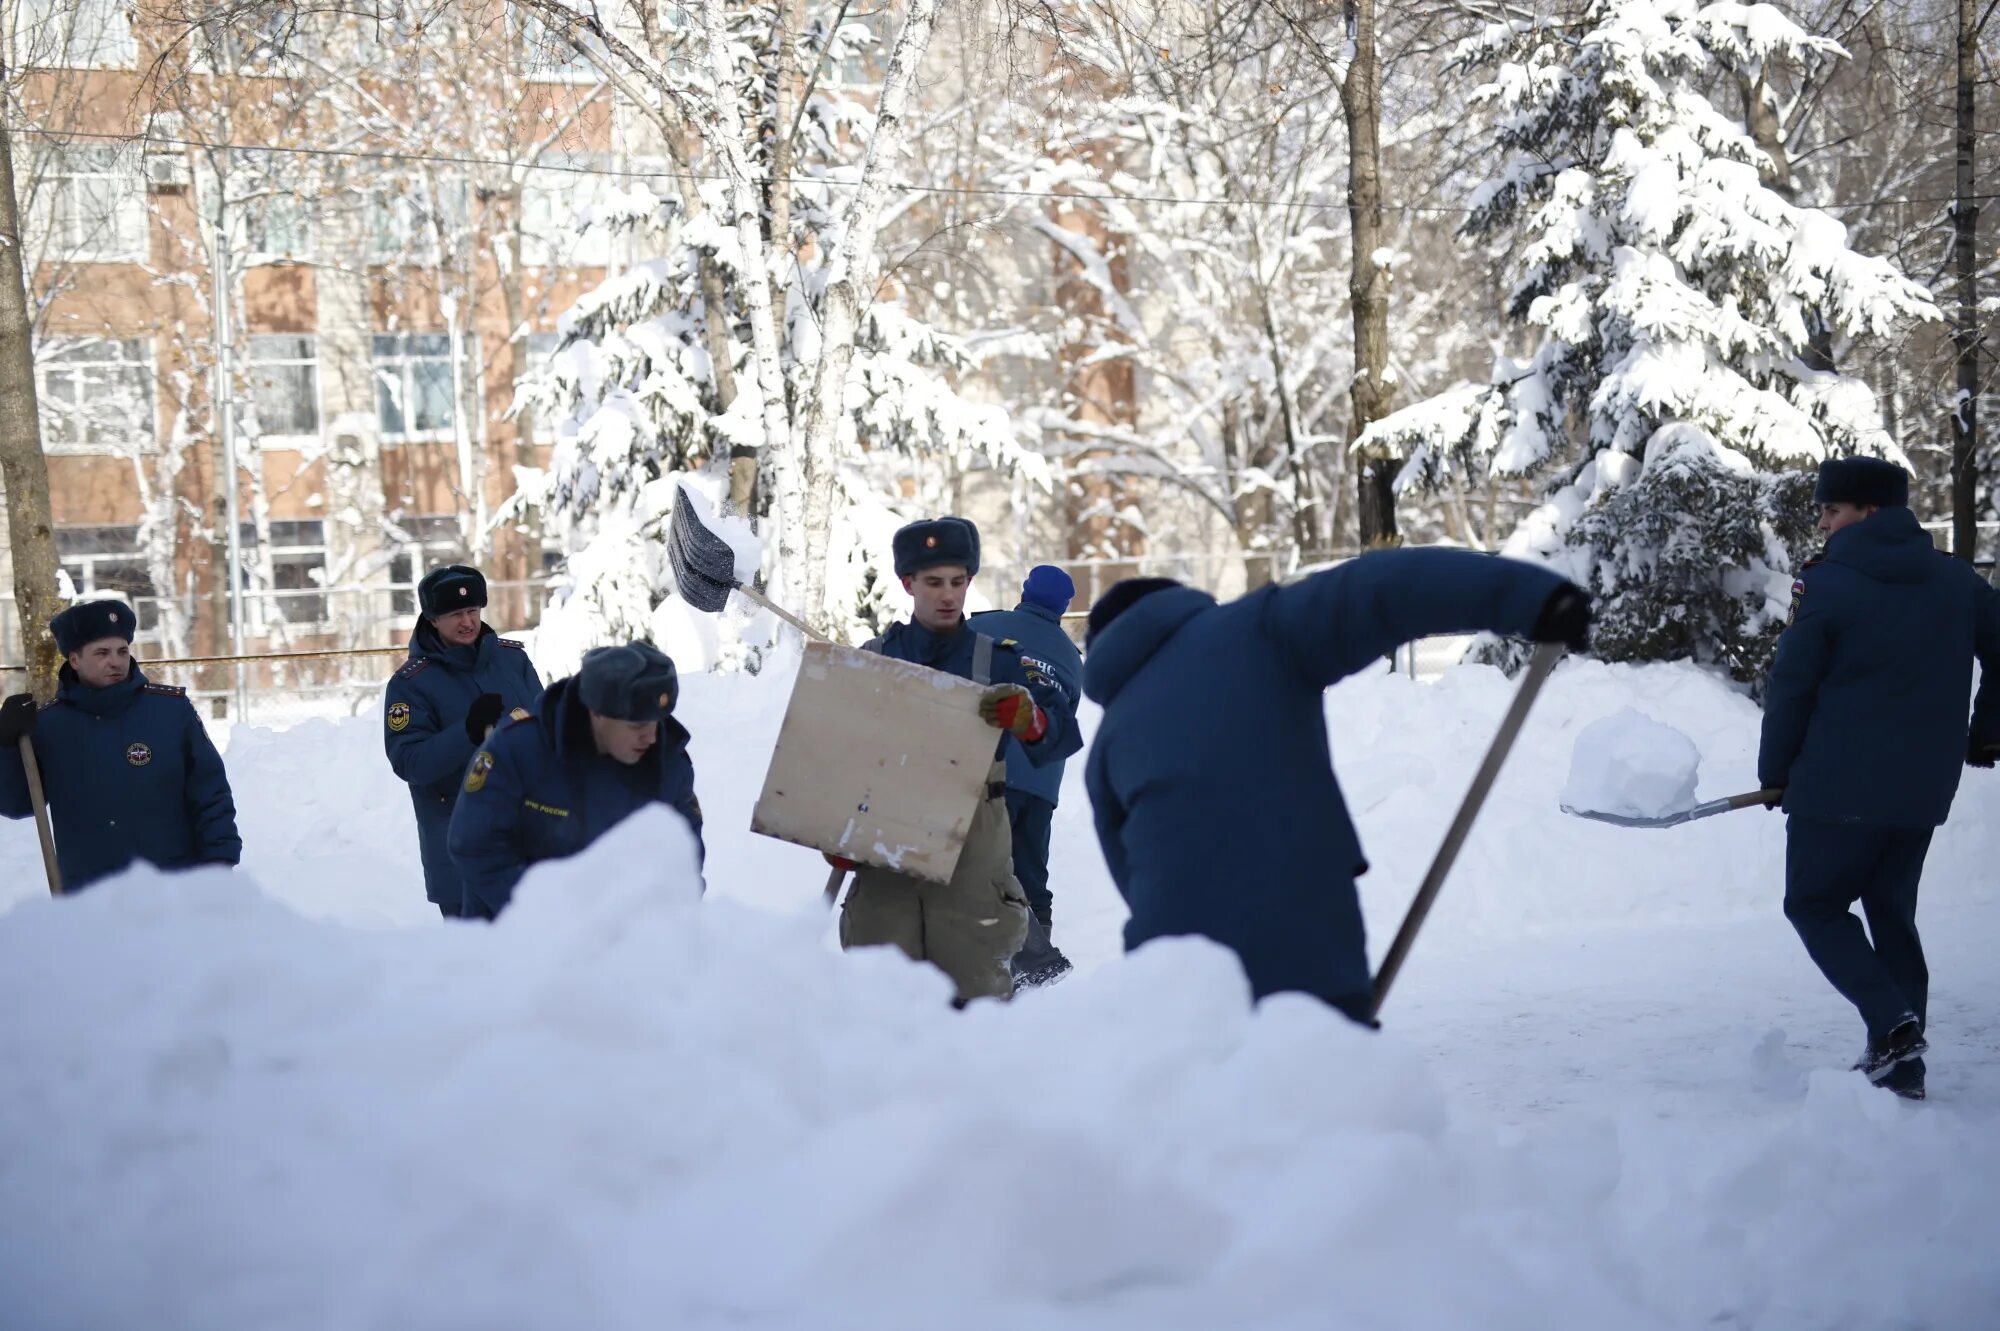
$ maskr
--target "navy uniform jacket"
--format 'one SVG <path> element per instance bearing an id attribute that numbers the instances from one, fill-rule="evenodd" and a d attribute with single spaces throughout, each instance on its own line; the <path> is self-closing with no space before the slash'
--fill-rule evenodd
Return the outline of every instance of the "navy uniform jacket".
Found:
<path id="1" fill-rule="evenodd" d="M 1223 606 L 1193 588 L 1166 589 L 1142 598 L 1097 636 L 1085 668 L 1085 694 L 1106 708 L 1085 769 L 1098 835 L 1113 879 L 1132 911 L 1125 933 L 1128 949 L 1163 935 L 1203 934 L 1236 950 L 1257 996 L 1289 989 L 1313 993 L 1346 1009 L 1366 1006 L 1373 989 L 1354 878 L 1368 868 L 1332 768 L 1321 694 L 1333 682 L 1381 662 L 1398 645 L 1431 634 L 1483 631 L 1526 637 L 1562 580 L 1537 566 L 1468 552 L 1405 550 L 1369 554 L 1291 585 L 1267 587 Z"/>
<path id="2" fill-rule="evenodd" d="M 1757 776 L 1764 787 L 1785 789 L 1784 810 L 1802 818 L 1886 828 L 1931 828 L 1946 821 L 1968 750 L 1968 703 L 1972 704 L 1971 733 L 1985 743 L 2000 743 L 2000 597 L 1971 566 L 1936 550 L 1908 507 L 1889 507 L 1832 535 L 1821 558 L 1806 565 L 1795 584 L 1793 621 L 1780 638 L 1766 693 Z M 1976 655 L 1983 674 L 1976 701 L 1972 703 L 1972 667 Z"/>
<path id="3" fill-rule="evenodd" d="M 473 645 L 446 645 L 429 622 L 420 618 L 411 637 L 408 660 L 392 677 L 385 690 L 385 749 L 394 773 L 409 784 L 418 830 L 428 900 L 457 909 L 463 894 L 446 842 L 462 776 L 476 748 L 463 726 L 474 701 L 482 694 L 499 693 L 506 711 L 533 707 L 543 688 L 522 644 L 499 637 L 487 624 Z"/>
<path id="4" fill-rule="evenodd" d="M 1014 610 L 985 612 L 969 617 L 968 622 L 975 630 L 1002 641 L 1016 643 L 1025 672 L 1032 681 L 1038 676 L 1053 682 L 1067 700 L 1072 718 L 1082 692 L 1082 657 L 1061 626 L 1061 615 L 1044 607 L 1023 601 Z M 1007 787 L 1038 797 L 1055 806 L 1058 802 L 1066 762 L 1057 759 L 1037 766 L 1018 741 L 1006 744 Z"/>
<path id="5" fill-rule="evenodd" d="M 1052 677 L 1028 670 L 1018 648 L 994 641 L 989 679 L 984 682 L 996 685 L 1013 684 L 1026 688 L 1047 717 L 1046 733 L 1034 744 L 1022 744 L 1010 734 L 1000 734 L 1000 743 L 1006 750 L 1022 751 L 1029 763 L 1036 766 L 1062 761 L 1083 747 L 1075 718 L 1075 697 L 1065 694 Z M 891 658 L 911 662 L 970 680 L 974 679 L 978 639 L 991 636 L 963 626 L 952 634 L 940 635 L 912 622 L 898 622 L 863 648 Z M 997 758 L 1004 750 L 996 747 Z"/>
<path id="6" fill-rule="evenodd" d="M 234 804 L 223 763 L 183 688 L 149 683 L 136 663 L 123 683 L 102 689 L 88 687 L 65 664 L 57 697 L 39 712 L 32 738 L 50 812 L 65 891 L 74 891 L 141 860 L 167 870 L 209 863 L 236 864 L 241 854 Z M 0 814 L 13 819 L 33 816 L 23 763 L 17 747 L 0 747 Z"/>
<path id="7" fill-rule="evenodd" d="M 530 865 L 579 853 L 629 815 L 650 802 L 666 803 L 687 819 L 700 843 L 702 815 L 695 793 L 688 732 L 671 717 L 661 722 L 659 741 L 638 764 L 628 766 L 597 753 L 586 710 L 576 695 L 573 677 L 557 681 L 544 692 L 532 717 L 504 722 L 468 765 L 450 827 L 449 849 L 465 888 L 465 914 L 492 919 L 510 902 L 512 892 Z"/>

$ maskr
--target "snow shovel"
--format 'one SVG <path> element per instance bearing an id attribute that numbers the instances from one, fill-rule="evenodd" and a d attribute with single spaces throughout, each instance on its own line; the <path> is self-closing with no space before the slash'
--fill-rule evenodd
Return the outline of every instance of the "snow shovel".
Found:
<path id="1" fill-rule="evenodd" d="M 733 589 L 765 608 L 809 638 L 827 641 L 819 632 L 735 577 L 735 550 L 700 521 L 684 487 L 677 487 L 674 508 L 670 522 L 668 552 L 677 591 L 691 606 L 707 614 L 722 611 Z M 829 907 L 838 899 L 846 871 L 833 868 L 823 892 Z"/>
<path id="2" fill-rule="evenodd" d="M 30 737 L 23 735 L 18 742 L 42 853 L 49 889 L 52 896 L 63 895 L 61 876 L 38 763 Z"/>
<path id="3" fill-rule="evenodd" d="M 802 621 L 735 577 L 735 553 L 728 543 L 705 526 L 696 515 L 685 488 L 677 486 L 675 504 L 670 522 L 668 554 L 678 592 L 695 609 L 711 614 L 723 609 L 732 590 L 748 597 L 808 637 L 826 640 Z"/>
<path id="4" fill-rule="evenodd" d="M 1513 701 L 1399 929 L 1376 977 L 1370 1018 L 1377 1016 L 1392 984 L 1402 966 L 1452 864 L 1468 836 L 1472 826 L 1542 686 L 1566 650 L 1562 643 L 1544 643 L 1537 647 Z"/>
<path id="5" fill-rule="evenodd" d="M 1632 816 L 1605 811 L 1580 809 L 1564 803 L 1559 806 L 1565 814 L 1629 828 L 1667 828 L 1739 809 L 1768 805 L 1783 795 L 1781 790 L 1764 789 L 1701 803 L 1676 813 L 1655 817 Z"/>

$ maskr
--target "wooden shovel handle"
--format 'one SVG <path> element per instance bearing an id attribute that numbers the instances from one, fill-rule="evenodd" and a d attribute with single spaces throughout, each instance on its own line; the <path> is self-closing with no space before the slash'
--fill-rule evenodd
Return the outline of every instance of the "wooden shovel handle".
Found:
<path id="1" fill-rule="evenodd" d="M 38 763 L 31 738 L 24 734 L 18 742 L 43 857 L 49 890 L 52 896 L 63 895 L 62 881 Z"/>

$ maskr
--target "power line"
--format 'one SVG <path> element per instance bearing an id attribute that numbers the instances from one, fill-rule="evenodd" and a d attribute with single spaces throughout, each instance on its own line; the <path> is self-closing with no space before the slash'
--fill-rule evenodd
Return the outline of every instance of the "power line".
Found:
<path id="1" fill-rule="evenodd" d="M 528 170 L 600 178 L 687 180 L 697 182 L 724 182 L 726 176 L 665 168 L 651 169 L 592 168 L 565 164 L 524 163 L 498 159 L 376 149 L 347 149 L 229 142 L 219 143 L 181 138 L 21 127 L 16 133 L 59 141 L 79 139 L 124 143 L 145 143 L 207 151 L 236 151 L 320 158 Z M 1247 206 L 1318 211 L 1346 211 L 1347 203 L 1318 203 L 1250 197 L 1238 198 L 1114 193 L 1092 194 L 976 186 L 931 185 L 892 181 L 889 188 L 906 193 L 1051 200 L 1073 203 L 1093 201 L 1214 208 Z M 1956 202 L 1956 196 L 1917 197 L 1889 195 L 1870 198 L 1827 201 L 1804 206 L 1838 210 L 1884 205 L 1942 205 Z M 1382 204 L 1383 211 L 1410 214 L 1466 215 L 1476 211 L 1469 206 L 1446 204 Z M 858 181 L 821 177 L 758 177 L 754 183 L 845 187 L 856 187 Z M 1975 203 L 2000 198 L 2000 194 L 1982 193 L 1971 196 Z"/>

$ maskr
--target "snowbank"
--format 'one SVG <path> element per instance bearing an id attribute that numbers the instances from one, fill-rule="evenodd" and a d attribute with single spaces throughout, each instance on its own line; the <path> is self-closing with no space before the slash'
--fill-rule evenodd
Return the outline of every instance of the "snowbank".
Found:
<path id="1" fill-rule="evenodd" d="M 1845 1072 L 1859 1028 L 1806 962 L 1778 913 L 1783 820 L 1756 810 L 1645 834 L 1562 816 L 1555 801 L 1579 730 L 1635 700 L 1701 748 L 1707 797 L 1747 787 L 1758 717 L 1751 703 L 1694 670 L 1577 664 L 1552 679 L 1373 1038 L 1306 999 L 1251 1005 L 1234 960 L 1207 943 L 1174 939 L 1118 960 L 1121 909 L 1097 859 L 1076 763 L 1056 825 L 1057 932 L 1080 974 L 1053 989 L 952 1014 L 943 978 L 887 952 L 841 956 L 816 896 L 825 873 L 812 853 L 743 833 L 783 709 L 789 674 L 688 678 L 684 706 L 709 823 L 708 899 L 697 900 L 685 830 L 665 811 L 634 821 L 579 860 L 537 869 L 499 925 L 439 924 L 423 902 L 406 796 L 386 775 L 377 718 L 233 736 L 229 753 L 250 850 L 244 870 L 165 877 L 144 869 L 71 900 L 39 898 L 29 825 L 0 827 L 0 1011 L 0 1326 L 907 1327 L 1408 1327 L 1975 1327 L 2000 1320 L 2000 1072 L 1982 1034 L 2000 992 L 1983 963 L 2000 939 L 2000 899 L 1988 875 L 2000 782 L 1975 772 L 1933 854 L 1924 899 L 1938 942 L 1932 1103 L 1908 1106 Z M 1379 952 L 1393 930 L 1514 687 L 1490 669 L 1462 668 L 1434 686 L 1384 674 L 1350 681 L 1328 695 L 1334 751 L 1371 859 L 1363 896 Z"/>
<path id="2" fill-rule="evenodd" d="M 1972 1325 L 2000 1304 L 1989 1239 L 2000 1224 L 2000 1151 L 1989 1126 L 1909 1107 L 1840 1074 L 1822 1073 L 1789 1111 L 1723 1136 L 1642 1116 L 1517 1134 L 1457 1110 L 1413 1053 L 1300 998 L 1252 1008 L 1234 962 L 1208 944 L 1178 941 L 1016 1005 L 950 1013 L 942 978 L 885 952 L 844 958 L 828 946 L 822 920 L 698 902 L 685 829 L 664 811 L 635 820 L 582 859 L 534 872 L 499 926 L 365 932 L 311 923 L 216 871 L 166 880 L 145 871 L 72 901 L 26 903 L 0 928 L 0 1005 L 27 1015 L 1 1029 L 0 1238 L 9 1326 L 779 1326 L 1322 1327 L 1333 1308 L 1351 1324 L 1384 1327 Z"/>

